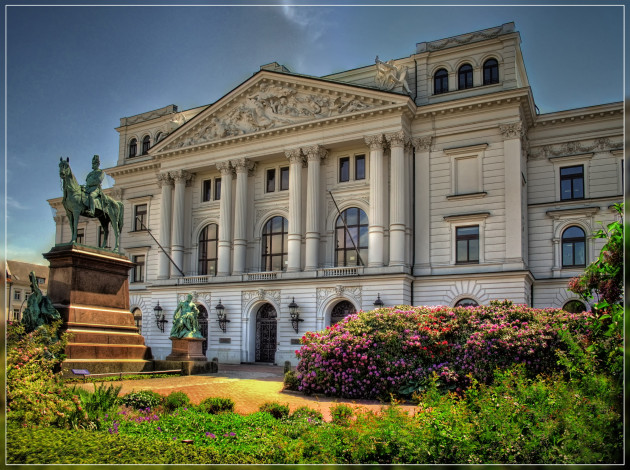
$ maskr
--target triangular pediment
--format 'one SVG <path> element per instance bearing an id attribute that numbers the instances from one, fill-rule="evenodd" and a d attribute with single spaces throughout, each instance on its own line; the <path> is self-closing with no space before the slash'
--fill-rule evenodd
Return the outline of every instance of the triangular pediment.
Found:
<path id="1" fill-rule="evenodd" d="M 262 134 L 280 129 L 370 112 L 398 106 L 407 106 L 410 101 L 409 96 L 314 78 L 266 71 L 261 71 L 200 113 L 193 119 L 182 126 L 153 148 L 151 153 L 157 154 L 170 152 L 179 149 L 196 147 L 225 140 L 236 139 L 245 135 Z"/>

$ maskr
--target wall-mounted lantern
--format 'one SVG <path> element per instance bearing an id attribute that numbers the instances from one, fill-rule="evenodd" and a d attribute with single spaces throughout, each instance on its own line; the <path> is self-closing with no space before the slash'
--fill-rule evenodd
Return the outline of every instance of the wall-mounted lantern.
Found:
<path id="1" fill-rule="evenodd" d="M 224 333 L 226 332 L 227 325 L 230 321 L 231 320 L 227 319 L 227 315 L 225 312 L 225 308 L 222 304 L 220 299 L 219 302 L 215 307 L 216 312 L 218 320 L 219 326 Z"/>
<path id="2" fill-rule="evenodd" d="M 299 328 L 299 322 L 305 321 L 299 317 L 299 307 L 297 303 L 295 301 L 294 296 L 292 301 L 288 306 L 291 319 L 292 326 L 295 332 L 297 333 Z"/>
<path id="3" fill-rule="evenodd" d="M 156 324 L 160 331 L 163 333 L 165 329 L 165 328 L 164 324 L 168 322 L 165 318 L 163 311 L 163 309 L 160 305 L 158 300 L 157 304 L 154 308 L 154 312 L 155 316 Z"/>

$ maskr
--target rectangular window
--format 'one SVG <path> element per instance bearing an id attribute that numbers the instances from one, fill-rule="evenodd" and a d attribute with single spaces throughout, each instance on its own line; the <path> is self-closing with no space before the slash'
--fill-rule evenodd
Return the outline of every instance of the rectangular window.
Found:
<path id="1" fill-rule="evenodd" d="M 479 226 L 469 226 L 465 227 L 456 227 L 456 262 L 459 264 L 474 263 L 479 263 Z"/>
<path id="2" fill-rule="evenodd" d="M 133 257 L 133 262 L 137 265 L 133 268 L 132 275 L 132 282 L 144 282 L 145 255 L 137 255 Z"/>
<path id="3" fill-rule="evenodd" d="M 211 194 L 212 196 L 211 189 L 211 180 L 209 179 L 203 181 L 202 194 L 202 202 L 206 202 L 211 200 Z"/>
<path id="4" fill-rule="evenodd" d="M 134 231 L 139 231 L 146 230 L 147 218 L 147 204 L 140 204 L 135 206 L 134 207 Z"/>
<path id="5" fill-rule="evenodd" d="M 344 157 L 339 159 L 339 182 L 345 182 L 349 181 L 350 171 L 350 161 L 349 157 Z"/>
<path id="6" fill-rule="evenodd" d="M 365 155 L 357 155 L 355 158 L 355 180 L 361 180 L 365 179 Z"/>
<path id="7" fill-rule="evenodd" d="M 85 234 L 85 230 L 82 228 L 78 228 L 77 230 L 77 234 L 76 243 L 80 244 L 84 244 Z"/>
<path id="8" fill-rule="evenodd" d="M 16 291 L 18 290 L 14 291 L 14 295 L 13 299 L 18 301 L 21 300 L 21 291 Z"/>
<path id="9" fill-rule="evenodd" d="M 221 178 L 216 178 L 214 183 L 214 200 L 220 200 L 221 196 Z"/>
<path id="10" fill-rule="evenodd" d="M 18 321 L 20 320 L 20 316 L 19 313 L 20 313 L 19 309 L 14 309 L 13 312 L 13 319 L 14 321 Z"/>
<path id="11" fill-rule="evenodd" d="M 36 277 L 37 284 L 39 285 L 43 285 L 45 282 L 45 278 L 40 277 Z"/>
<path id="12" fill-rule="evenodd" d="M 104 232 L 102 226 L 100 226 L 98 227 L 97 236 L 97 246 L 100 247 L 101 247 L 103 242 Z"/>
<path id="13" fill-rule="evenodd" d="M 280 168 L 280 189 L 281 191 L 290 189 L 289 188 L 289 167 L 282 167 L 284 168 Z"/>
<path id="14" fill-rule="evenodd" d="M 560 168 L 560 186 L 561 200 L 584 199 L 584 166 L 582 165 Z"/>
<path id="15" fill-rule="evenodd" d="M 275 191 L 276 181 L 276 176 L 275 169 L 268 169 L 266 173 L 266 192 L 268 193 L 273 192 Z"/>

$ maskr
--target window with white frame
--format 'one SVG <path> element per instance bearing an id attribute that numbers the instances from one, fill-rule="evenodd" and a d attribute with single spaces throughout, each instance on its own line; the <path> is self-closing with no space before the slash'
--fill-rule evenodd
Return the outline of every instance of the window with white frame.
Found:
<path id="1" fill-rule="evenodd" d="M 347 182 L 365 180 L 367 176 L 367 161 L 365 153 L 348 156 L 341 156 L 338 160 L 338 182 L 342 183 Z"/>
<path id="2" fill-rule="evenodd" d="M 478 264 L 485 263 L 485 221 L 490 216 L 490 212 L 480 212 L 478 213 L 473 213 L 453 215 L 444 217 L 445 221 L 450 224 L 451 240 L 451 264 L 455 265 Z"/>
<path id="3" fill-rule="evenodd" d="M 555 185 L 555 196 L 557 201 L 566 201 L 584 199 L 589 199 L 589 186 L 588 182 L 589 168 L 589 161 L 593 158 L 594 153 L 584 153 L 584 154 L 560 156 L 555 156 L 547 158 L 554 165 Z"/>
<path id="4" fill-rule="evenodd" d="M 76 243 L 79 244 L 84 244 L 85 242 L 85 229 L 83 228 L 78 228 L 77 230 L 77 234 Z"/>
<path id="5" fill-rule="evenodd" d="M 451 196 L 464 196 L 469 195 L 480 196 L 485 194 L 483 191 L 483 176 L 482 171 L 484 154 L 487 144 L 477 145 L 457 148 L 443 149 L 444 153 L 451 158 Z"/>
<path id="6" fill-rule="evenodd" d="M 202 202 L 207 202 L 212 200 L 212 180 L 210 179 L 205 179 L 202 183 L 202 196 L 201 198 Z"/>
<path id="7" fill-rule="evenodd" d="M 21 299 L 21 291 L 17 290 L 14 291 L 13 300 L 20 301 Z"/>
<path id="8" fill-rule="evenodd" d="M 148 214 L 148 204 L 135 204 L 134 207 L 134 222 L 133 226 L 135 231 L 141 231 L 146 230 L 145 228 L 148 222 L 147 218 Z"/>
<path id="9" fill-rule="evenodd" d="M 281 167 L 267 168 L 265 172 L 265 193 L 272 193 L 282 191 L 287 191 L 289 188 L 289 174 L 290 170 L 289 166 L 283 166 Z"/>
<path id="10" fill-rule="evenodd" d="M 145 273 L 146 259 L 146 255 L 142 254 L 142 255 L 132 255 L 132 261 L 135 265 L 132 270 L 132 277 L 131 281 L 135 283 L 140 283 L 145 281 Z"/>

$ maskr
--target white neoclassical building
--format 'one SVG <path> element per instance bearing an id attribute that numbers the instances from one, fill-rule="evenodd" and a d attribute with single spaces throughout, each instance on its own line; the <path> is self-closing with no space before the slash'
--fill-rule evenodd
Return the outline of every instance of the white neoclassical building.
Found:
<path id="1" fill-rule="evenodd" d="M 588 237 L 598 224 L 615 220 L 612 205 L 623 200 L 623 113 L 622 102 L 544 114 L 537 113 L 521 54 L 519 33 L 510 24 L 417 45 L 413 55 L 322 77 L 299 75 L 276 63 L 269 64 L 213 104 L 180 112 L 174 105 L 121 119 L 118 164 L 106 171 L 116 182 L 110 192 L 125 203 L 125 224 L 121 250 L 137 264 L 130 276 L 130 304 L 155 359 L 170 354 L 169 329 L 177 302 L 191 292 L 201 312 L 207 356 L 227 363 L 295 361 L 294 351 L 304 331 L 321 330 L 354 310 L 371 309 L 378 298 L 386 305 L 486 304 L 493 299 L 506 299 L 536 307 L 580 307 L 575 296 L 566 290 L 566 283 L 596 257 L 602 245 Z M 49 201 L 56 211 L 57 243 L 70 241 L 69 227 L 59 198 Z M 83 244 L 96 245 L 101 239 L 96 219 L 80 221 Z M 162 332 L 153 314 L 158 302 L 168 322 Z M 220 302 L 229 322 L 220 324 L 215 313 Z M 290 304 L 296 304 L 300 321 L 291 321 Z"/>

